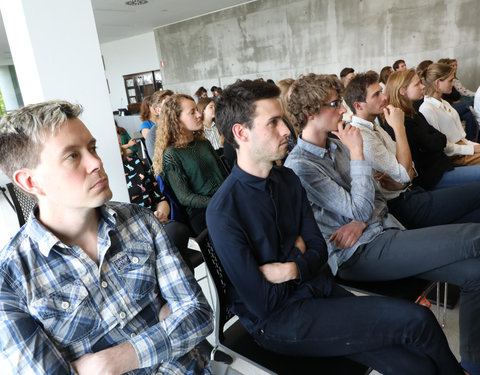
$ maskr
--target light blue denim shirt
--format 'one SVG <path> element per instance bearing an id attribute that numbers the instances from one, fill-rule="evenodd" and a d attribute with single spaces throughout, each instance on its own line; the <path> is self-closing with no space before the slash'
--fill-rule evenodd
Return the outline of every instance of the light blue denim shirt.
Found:
<path id="1" fill-rule="evenodd" d="M 328 245 L 329 259 L 328 263 L 333 273 L 337 273 L 339 267 L 350 258 L 361 245 L 369 243 L 387 228 L 405 229 L 392 215 L 389 214 L 385 199 L 382 194 L 376 191 L 373 176 L 373 171 L 369 163 L 364 160 L 350 160 L 349 150 L 338 140 L 328 138 L 327 143 L 327 149 L 314 145 L 303 140 L 299 137 L 297 145 L 292 151 L 284 164 L 293 170 L 298 175 L 310 201 L 318 225 Z M 331 235 L 342 226 L 351 222 L 353 220 L 369 223 L 362 235 L 352 248 L 338 249 L 333 242 L 328 242 Z"/>

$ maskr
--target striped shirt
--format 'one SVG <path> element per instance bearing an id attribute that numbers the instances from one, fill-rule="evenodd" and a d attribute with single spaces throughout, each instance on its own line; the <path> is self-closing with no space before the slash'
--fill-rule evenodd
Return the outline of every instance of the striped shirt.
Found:
<path id="1" fill-rule="evenodd" d="M 137 353 L 140 368 L 128 374 L 211 374 L 209 367 L 193 348 L 212 331 L 212 312 L 193 276 L 169 241 L 161 224 L 149 210 L 136 205 L 110 202 L 99 208 L 98 243 L 98 265 L 77 245 L 67 246 L 41 224 L 33 215 L 0 254 L 0 347 L 3 359 L 11 367 L 10 374 L 74 374 L 70 363 L 88 353 L 95 352 L 129 341 Z M 173 313 L 161 322 L 158 317 L 161 308 L 167 301 Z"/>

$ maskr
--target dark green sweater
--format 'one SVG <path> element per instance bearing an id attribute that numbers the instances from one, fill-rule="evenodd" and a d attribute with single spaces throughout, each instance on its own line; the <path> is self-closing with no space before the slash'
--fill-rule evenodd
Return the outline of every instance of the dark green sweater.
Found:
<path id="1" fill-rule="evenodd" d="M 176 196 L 180 204 L 184 206 L 189 216 L 194 208 L 206 208 L 211 198 L 223 182 L 226 176 L 225 170 L 220 160 L 209 141 L 196 139 L 183 148 L 167 147 L 164 152 L 162 166 L 164 180 L 169 184 Z"/>

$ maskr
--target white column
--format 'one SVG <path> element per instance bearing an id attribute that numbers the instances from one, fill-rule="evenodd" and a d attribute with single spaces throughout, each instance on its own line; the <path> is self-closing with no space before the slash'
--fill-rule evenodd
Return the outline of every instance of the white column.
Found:
<path id="1" fill-rule="evenodd" d="M 84 110 L 81 118 L 97 140 L 98 150 L 110 179 L 110 185 L 114 194 L 113 200 L 129 201 L 109 97 L 91 1 L 86 0 L 0 0 L 0 7 L 24 103 L 28 104 L 55 99 L 63 99 L 83 106 Z"/>

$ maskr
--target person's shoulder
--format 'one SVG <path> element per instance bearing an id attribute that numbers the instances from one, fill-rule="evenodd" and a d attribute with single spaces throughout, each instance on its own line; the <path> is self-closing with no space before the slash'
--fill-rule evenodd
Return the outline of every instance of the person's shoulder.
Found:
<path id="1" fill-rule="evenodd" d="M 224 180 L 224 181 L 213 196 L 209 202 L 207 209 L 207 211 L 218 210 L 222 211 L 226 209 L 225 207 L 229 207 L 235 204 L 236 200 L 241 198 L 238 193 L 239 185 L 237 178 L 231 174 Z"/>
<path id="2" fill-rule="evenodd" d="M 110 201 L 105 204 L 105 207 L 108 213 L 115 216 L 117 221 L 121 223 L 129 220 L 133 218 L 136 220 L 139 218 L 151 219 L 150 218 L 155 215 L 147 208 L 136 204 L 114 201 Z"/>
<path id="3" fill-rule="evenodd" d="M 1 281 L 5 281 L 3 278 L 10 277 L 12 281 L 20 275 L 20 272 L 27 271 L 28 266 L 37 255 L 38 251 L 38 244 L 36 244 L 28 234 L 26 230 L 26 226 L 23 226 L 0 251 L 0 277 Z"/>

